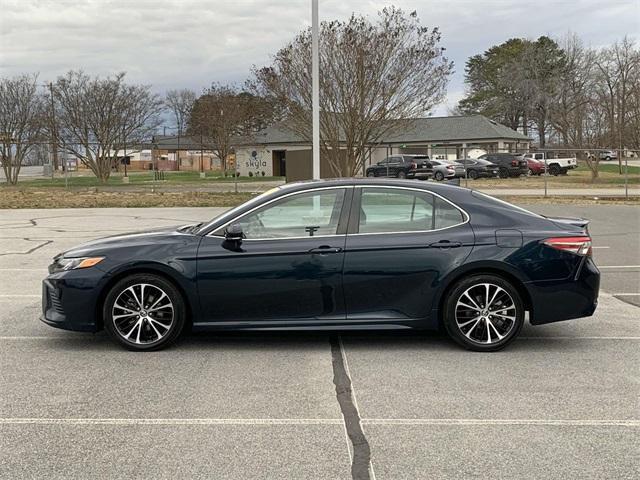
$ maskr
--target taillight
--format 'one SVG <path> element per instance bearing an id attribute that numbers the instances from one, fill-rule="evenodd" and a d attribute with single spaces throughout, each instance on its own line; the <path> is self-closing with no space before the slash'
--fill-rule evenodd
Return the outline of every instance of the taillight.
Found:
<path id="1" fill-rule="evenodd" d="M 413 161 L 410 165 L 411 170 L 412 169 L 416 169 L 417 168 L 417 164 L 414 162 Z"/>
<path id="2" fill-rule="evenodd" d="M 511 163 L 512 166 L 518 166 L 518 161 L 516 160 L 512 160 Z"/>
<path id="3" fill-rule="evenodd" d="M 576 237 L 555 237 L 547 239 L 543 241 L 544 244 L 558 250 L 567 251 L 575 254 L 591 256 L 592 252 L 592 241 L 590 237 L 586 236 L 578 236 Z"/>

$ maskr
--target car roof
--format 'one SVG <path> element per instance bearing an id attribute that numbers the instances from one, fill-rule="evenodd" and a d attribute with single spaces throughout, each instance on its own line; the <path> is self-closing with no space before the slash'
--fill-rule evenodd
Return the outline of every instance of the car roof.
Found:
<path id="1" fill-rule="evenodd" d="M 365 177 L 359 178 L 353 177 L 343 178 L 312 180 L 288 183 L 279 187 L 279 189 L 290 191 L 303 190 L 311 188 L 320 188 L 346 186 L 352 186 L 401 187 L 428 190 L 446 195 L 448 193 L 458 193 L 462 190 L 469 190 L 457 185 L 438 182 L 423 181 L 412 179 L 378 178 Z"/>

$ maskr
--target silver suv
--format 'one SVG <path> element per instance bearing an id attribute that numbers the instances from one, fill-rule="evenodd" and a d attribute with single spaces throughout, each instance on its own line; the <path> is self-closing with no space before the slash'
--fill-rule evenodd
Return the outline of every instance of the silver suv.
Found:
<path id="1" fill-rule="evenodd" d="M 599 159 L 608 161 L 617 159 L 617 151 L 613 150 L 603 150 L 599 152 Z"/>

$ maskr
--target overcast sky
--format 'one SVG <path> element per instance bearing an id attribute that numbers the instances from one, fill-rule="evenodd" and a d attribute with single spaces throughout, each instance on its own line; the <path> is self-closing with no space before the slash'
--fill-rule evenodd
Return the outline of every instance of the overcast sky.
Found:
<path id="1" fill-rule="evenodd" d="M 155 91 L 162 93 L 168 89 L 188 87 L 199 92 L 214 81 L 241 82 L 248 77 L 252 65 L 265 65 L 277 50 L 298 31 L 310 24 L 310 0 L 176 0 L 74 1 L 0 0 L 0 75 L 7 76 L 25 72 L 39 72 L 41 81 L 52 80 L 69 69 L 82 69 L 88 73 L 103 75 L 125 70 L 130 81 L 152 84 Z M 442 42 L 449 58 L 455 62 L 455 72 L 449 85 L 447 101 L 435 109 L 434 114 L 443 116 L 464 94 L 463 74 L 465 59 L 511 37 L 535 38 L 541 35 L 561 36 L 570 31 L 577 33 L 587 45 L 598 46 L 612 43 L 626 34 L 637 39 L 640 34 L 640 0 L 397 0 L 388 2 L 359 0 L 320 0 L 320 20 L 346 19 L 353 11 L 373 17 L 382 7 L 393 4 L 408 11 L 417 10 L 423 25 L 439 27 L 443 35 Z"/>

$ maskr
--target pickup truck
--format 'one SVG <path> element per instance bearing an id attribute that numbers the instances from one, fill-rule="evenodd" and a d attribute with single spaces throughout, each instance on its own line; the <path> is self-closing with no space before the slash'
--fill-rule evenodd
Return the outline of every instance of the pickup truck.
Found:
<path id="1" fill-rule="evenodd" d="M 556 156 L 549 152 L 530 152 L 523 155 L 528 159 L 536 160 L 544 164 L 546 160 L 547 170 L 549 174 L 556 176 L 560 174 L 566 174 L 568 170 L 577 168 L 577 160 L 575 157 L 571 158 L 561 158 Z"/>

